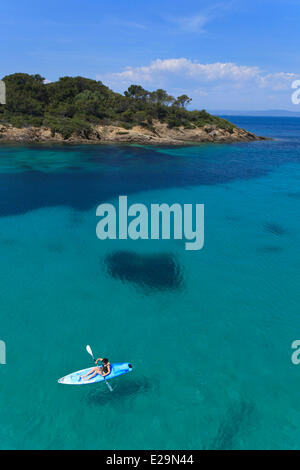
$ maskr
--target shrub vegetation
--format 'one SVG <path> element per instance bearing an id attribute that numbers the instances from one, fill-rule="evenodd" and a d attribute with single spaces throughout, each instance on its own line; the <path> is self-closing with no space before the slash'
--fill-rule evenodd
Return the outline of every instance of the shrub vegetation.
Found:
<path id="1" fill-rule="evenodd" d="M 158 120 L 172 128 L 182 126 L 187 129 L 191 129 L 209 124 L 232 132 L 235 126 L 230 122 L 208 113 L 204 110 L 196 110 L 190 111 L 185 108 L 192 100 L 186 94 L 175 98 L 162 89 L 151 91 L 146 90 L 139 85 L 132 85 L 125 91 L 123 95 L 112 91 L 101 82 L 81 77 L 62 77 L 57 82 L 45 83 L 43 76 L 17 73 L 3 77 L 6 87 L 6 105 L 0 105 L 0 124 L 11 124 L 16 127 L 38 127 L 44 125 L 51 129 L 52 134 L 59 132 L 66 140 L 73 134 L 88 138 L 93 126 L 97 124 L 110 125 L 118 125 L 128 129 L 137 124 L 154 130 L 153 121 Z"/>

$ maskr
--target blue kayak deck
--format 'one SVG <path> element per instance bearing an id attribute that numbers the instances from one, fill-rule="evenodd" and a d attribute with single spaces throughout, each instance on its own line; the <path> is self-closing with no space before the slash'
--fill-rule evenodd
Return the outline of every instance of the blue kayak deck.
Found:
<path id="1" fill-rule="evenodd" d="M 77 371 L 67 375 L 59 379 L 58 383 L 74 385 L 83 385 L 90 384 L 112 379 L 124 374 L 132 371 L 132 366 L 128 363 L 115 363 L 111 365 L 111 370 L 110 374 L 104 377 L 98 374 L 90 380 L 85 379 L 81 378 L 93 369 L 93 367 L 88 368 Z"/>

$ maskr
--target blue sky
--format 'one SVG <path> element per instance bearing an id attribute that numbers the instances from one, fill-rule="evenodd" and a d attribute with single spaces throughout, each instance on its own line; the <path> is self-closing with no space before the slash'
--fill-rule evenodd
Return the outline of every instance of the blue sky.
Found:
<path id="1" fill-rule="evenodd" d="M 112 1 L 94 0 L 52 0 L 44 3 L 39 0 L 15 0 L 1 5 L 0 28 L 1 50 L 0 77 L 15 72 L 40 73 L 48 80 L 52 81 L 63 75 L 80 75 L 101 80 L 116 91 L 123 91 L 132 83 L 138 83 L 149 89 L 164 88 L 173 95 L 186 93 L 193 98 L 192 107 L 211 109 L 286 109 L 300 111 L 291 101 L 291 83 L 300 77 L 299 34 L 300 0 L 230 0 L 224 1 L 180 0 L 152 0 L 148 2 L 140 0 L 116 0 Z"/>

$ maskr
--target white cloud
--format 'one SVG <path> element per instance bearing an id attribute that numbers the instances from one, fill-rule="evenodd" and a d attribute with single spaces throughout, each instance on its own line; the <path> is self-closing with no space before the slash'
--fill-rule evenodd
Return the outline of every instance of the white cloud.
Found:
<path id="1" fill-rule="evenodd" d="M 277 72 L 277 73 L 262 75 L 259 78 L 259 86 L 263 88 L 268 88 L 277 91 L 283 90 L 290 89 L 292 81 L 299 77 L 299 74 L 292 73 L 286 72 Z"/>
<path id="2" fill-rule="evenodd" d="M 205 31 L 204 26 L 208 23 L 228 13 L 232 9 L 236 2 L 236 0 L 226 0 L 226 1 L 208 4 L 205 9 L 192 15 L 187 17 L 175 18 L 169 18 L 169 21 L 177 25 L 179 29 L 185 32 L 198 33 L 204 33 Z"/>
<path id="3" fill-rule="evenodd" d="M 223 63 L 219 62 L 210 64 L 203 64 L 191 61 L 185 58 L 164 59 L 166 60 L 157 59 L 147 66 L 135 67 L 127 67 L 124 71 L 110 74 L 107 76 L 110 80 L 118 82 L 130 81 L 150 82 L 155 83 L 158 79 L 170 77 L 175 75 L 185 77 L 196 80 L 208 81 L 223 80 L 230 80 L 234 81 L 247 80 L 260 77 L 260 72 L 258 67 L 239 65 L 232 63 Z"/>
<path id="4" fill-rule="evenodd" d="M 178 19 L 173 21 L 184 31 L 193 32 L 204 32 L 204 25 L 209 21 L 208 17 L 202 14 L 199 14 L 194 16 L 183 18 Z"/>
<path id="5" fill-rule="evenodd" d="M 200 80 L 204 82 L 221 81 L 241 82 L 250 81 L 261 87 L 271 87 L 275 90 L 290 87 L 290 82 L 296 78 L 298 74 L 283 72 L 268 74 L 264 73 L 259 67 L 255 66 L 238 65 L 234 63 L 223 63 L 219 62 L 208 64 L 202 64 L 198 62 L 194 62 L 186 58 L 173 58 L 164 60 L 158 59 L 147 66 L 135 67 L 128 67 L 123 71 L 110 74 L 106 76 L 110 81 L 121 82 L 147 82 L 155 84 L 161 79 L 179 76 L 193 80 Z M 98 75 L 97 79 L 102 79 Z"/>
<path id="6" fill-rule="evenodd" d="M 148 65 L 137 67 L 128 67 L 122 71 L 96 77 L 117 91 L 122 91 L 133 83 L 140 84 L 148 89 L 164 88 L 170 93 L 176 95 L 179 88 L 193 98 L 193 104 L 197 106 L 197 100 L 201 100 L 201 95 L 209 105 L 213 102 L 214 97 L 218 96 L 218 100 L 223 102 L 232 100 L 239 101 L 245 100 L 248 107 L 256 97 L 257 101 L 256 107 L 262 104 L 262 100 L 266 101 L 273 91 L 278 98 L 278 107 L 280 99 L 284 100 L 288 105 L 290 101 L 291 85 L 293 80 L 300 78 L 300 74 L 289 72 L 281 72 L 269 73 L 256 66 L 241 65 L 231 62 L 220 62 L 205 64 L 184 58 L 172 58 L 168 59 L 156 59 Z"/>

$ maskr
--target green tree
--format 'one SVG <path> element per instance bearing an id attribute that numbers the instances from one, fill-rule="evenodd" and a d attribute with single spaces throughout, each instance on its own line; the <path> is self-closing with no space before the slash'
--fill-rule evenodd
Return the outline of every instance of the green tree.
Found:
<path id="1" fill-rule="evenodd" d="M 150 100 L 153 104 L 154 103 L 165 105 L 168 105 L 173 103 L 174 101 L 174 97 L 173 97 L 166 92 L 165 90 L 161 89 L 157 89 L 157 90 L 150 93 Z"/>
<path id="2" fill-rule="evenodd" d="M 131 85 L 128 89 L 128 90 L 124 92 L 124 95 L 127 97 L 136 99 L 144 101 L 148 98 L 149 94 L 149 92 L 139 85 Z"/>
<path id="3" fill-rule="evenodd" d="M 178 96 L 174 103 L 174 105 L 179 107 L 184 108 L 189 104 L 191 103 L 192 99 L 193 98 L 190 98 L 185 94 Z"/>

